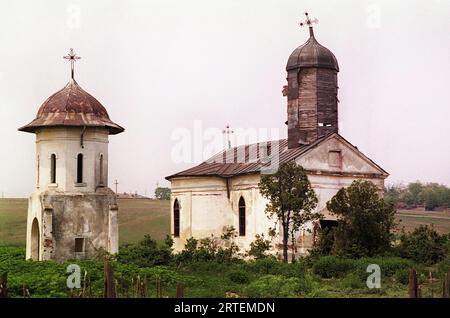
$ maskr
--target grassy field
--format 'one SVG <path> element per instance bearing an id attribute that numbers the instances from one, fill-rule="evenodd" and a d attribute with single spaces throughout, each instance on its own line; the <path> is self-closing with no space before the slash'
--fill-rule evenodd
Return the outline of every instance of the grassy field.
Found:
<path id="1" fill-rule="evenodd" d="M 150 200 L 142 199 L 118 199 L 119 209 L 119 238 L 121 243 L 135 242 L 143 238 L 144 234 L 149 234 L 158 241 L 163 240 L 169 232 L 170 225 L 169 220 L 169 201 Z M 0 245 L 25 245 L 26 220 L 28 201 L 25 199 L 0 199 Z"/>
<path id="2" fill-rule="evenodd" d="M 119 233 L 120 243 L 135 242 L 143 238 L 144 234 L 149 234 L 158 241 L 162 241 L 169 232 L 170 225 L 169 216 L 169 201 L 150 200 L 142 199 L 121 199 L 118 201 L 119 207 Z M 27 205 L 27 199 L 0 199 L 0 244 L 7 245 L 25 245 L 25 240 Z M 445 233 L 450 233 L 450 212 L 431 212 L 411 210 L 400 210 L 397 214 L 397 220 L 401 221 L 400 227 L 404 226 L 407 231 L 410 231 L 421 224 L 432 224 L 438 232 Z"/>

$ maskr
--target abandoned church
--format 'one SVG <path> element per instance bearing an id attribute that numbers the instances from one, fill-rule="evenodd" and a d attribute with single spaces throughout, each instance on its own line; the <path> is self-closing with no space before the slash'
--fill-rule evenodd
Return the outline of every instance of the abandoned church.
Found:
<path id="1" fill-rule="evenodd" d="M 338 83 L 337 76 L 339 69 L 337 60 L 333 53 L 316 40 L 310 20 L 307 16 L 306 24 L 309 28 L 309 38 L 305 43 L 294 50 L 287 60 L 287 84 L 283 90 L 283 95 L 287 97 L 287 139 L 255 144 L 238 146 L 227 150 L 196 166 L 167 177 L 171 184 L 171 233 L 173 234 L 175 251 L 182 250 L 188 238 L 220 237 L 225 227 L 232 226 L 238 231 L 236 242 L 242 250 L 247 250 L 257 234 L 268 236 L 269 229 L 274 226 L 275 220 L 269 219 L 265 213 L 267 201 L 260 193 L 258 186 L 262 172 L 266 173 L 268 162 L 280 164 L 289 161 L 294 161 L 305 169 L 318 199 L 316 210 L 324 215 L 324 219 L 316 223 L 309 223 L 297 233 L 294 246 L 290 250 L 291 254 L 306 254 L 315 242 L 317 230 L 332 223 L 336 220 L 326 209 L 326 203 L 343 187 L 347 187 L 355 180 L 362 179 L 372 181 L 382 192 L 388 173 L 362 153 L 353 145 L 339 134 L 338 119 Z M 281 235 L 277 235 L 273 247 L 272 254 L 278 254 L 282 251 Z"/>
<path id="2" fill-rule="evenodd" d="M 82 89 L 74 79 L 74 61 L 79 58 L 71 50 L 68 56 L 63 57 L 71 61 L 72 77 L 65 87 L 52 95 L 43 103 L 33 121 L 18 130 L 36 134 L 36 183 L 34 192 L 29 199 L 26 240 L 26 258 L 36 260 L 53 260 L 60 261 L 92 257 L 102 250 L 113 254 L 118 252 L 118 237 L 117 208 L 114 192 L 108 188 L 108 136 L 124 132 L 123 128 L 111 121 L 105 108 L 92 96 Z"/>

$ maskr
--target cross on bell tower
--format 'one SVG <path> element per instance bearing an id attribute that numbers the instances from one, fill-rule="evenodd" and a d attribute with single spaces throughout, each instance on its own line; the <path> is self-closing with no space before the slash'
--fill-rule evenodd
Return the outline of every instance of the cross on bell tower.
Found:
<path id="1" fill-rule="evenodd" d="M 302 27 L 306 25 L 309 27 L 310 36 L 314 36 L 313 29 L 313 24 L 317 24 L 319 22 L 317 18 L 312 19 L 309 16 L 308 12 L 306 12 L 304 13 L 306 17 L 305 21 L 299 23 L 300 26 Z"/>
<path id="2" fill-rule="evenodd" d="M 74 53 L 73 48 L 71 48 L 67 56 L 63 56 L 63 58 L 69 60 L 71 64 L 71 77 L 73 81 L 74 79 L 74 63 L 77 59 L 81 59 L 82 58 L 78 56 Z"/>

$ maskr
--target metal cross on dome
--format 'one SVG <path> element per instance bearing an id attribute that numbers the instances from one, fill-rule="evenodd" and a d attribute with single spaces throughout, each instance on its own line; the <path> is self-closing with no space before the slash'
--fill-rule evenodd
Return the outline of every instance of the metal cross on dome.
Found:
<path id="1" fill-rule="evenodd" d="M 74 63 L 77 59 L 81 59 L 82 58 L 78 56 L 74 53 L 73 48 L 71 48 L 67 56 L 63 56 L 63 58 L 69 60 L 71 64 L 71 78 L 74 79 Z"/>
<path id="2" fill-rule="evenodd" d="M 317 24 L 319 22 L 317 18 L 312 19 L 310 18 L 308 12 L 305 12 L 306 20 L 298 24 L 302 27 L 306 25 L 308 26 L 310 30 L 310 34 L 313 35 L 312 30 L 312 24 Z"/>
<path id="3" fill-rule="evenodd" d="M 234 130 L 231 130 L 229 125 L 226 125 L 226 130 L 225 128 L 222 132 L 225 136 L 226 134 L 228 149 L 231 149 L 231 144 L 230 135 L 234 133 Z"/>

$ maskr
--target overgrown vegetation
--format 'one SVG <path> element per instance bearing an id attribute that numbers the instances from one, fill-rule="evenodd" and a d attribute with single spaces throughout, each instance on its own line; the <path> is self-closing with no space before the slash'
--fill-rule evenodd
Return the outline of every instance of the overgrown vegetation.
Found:
<path id="1" fill-rule="evenodd" d="M 391 248 L 392 235 L 392 231 L 395 227 L 395 210 L 392 204 L 386 203 L 379 195 L 378 189 L 371 181 L 354 181 L 349 187 L 340 189 L 337 193 L 327 204 L 327 208 L 330 212 L 338 217 L 338 226 L 332 230 L 332 237 L 327 237 L 335 240 L 332 244 L 331 251 L 356 257 L 367 256 L 371 256 L 386 253 Z M 321 245 L 328 244 L 323 242 Z"/>
<path id="2" fill-rule="evenodd" d="M 246 261 L 236 257 L 226 258 L 220 257 L 218 252 L 211 252 L 209 244 L 198 246 L 185 254 L 197 255 L 180 261 L 180 254 L 166 258 L 167 244 L 155 245 L 151 237 L 147 237 L 135 246 L 135 251 L 145 251 L 141 253 L 128 254 L 126 260 L 120 257 L 113 262 L 114 276 L 117 283 L 117 293 L 119 297 L 138 297 L 136 285 L 140 281 L 146 281 L 146 294 L 150 297 L 156 297 L 156 282 L 158 278 L 161 283 L 163 297 L 175 297 L 176 282 L 184 283 L 186 297 L 223 297 L 232 295 L 237 297 L 407 297 L 408 269 L 414 266 L 418 271 L 423 297 L 439 297 L 442 289 L 442 279 L 450 264 L 450 257 L 432 266 L 418 264 L 412 261 L 396 257 L 384 257 L 351 259 L 334 256 L 309 257 L 300 259 L 293 263 L 281 262 L 270 256 Z M 0 273 L 8 272 L 9 297 L 75 297 L 80 294 L 80 290 L 71 291 L 66 287 L 67 266 L 74 263 L 80 265 L 82 276 L 81 290 L 85 289 L 84 297 L 102 297 L 104 284 L 103 279 L 103 261 L 97 260 L 69 261 L 61 264 L 51 261 L 39 262 L 25 261 L 24 249 L 19 247 L 0 247 Z M 382 282 L 381 289 L 369 289 L 366 285 L 366 280 L 369 275 L 366 271 L 368 264 L 379 264 L 382 272 Z M 433 276 L 433 281 L 428 280 L 431 272 Z M 133 248 L 129 244 L 126 249 Z M 158 264 L 150 266 L 143 264 Z"/>

